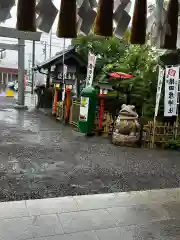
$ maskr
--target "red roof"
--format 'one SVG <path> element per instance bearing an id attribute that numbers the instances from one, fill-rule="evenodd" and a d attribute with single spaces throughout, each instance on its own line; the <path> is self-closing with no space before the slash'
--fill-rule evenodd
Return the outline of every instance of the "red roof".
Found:
<path id="1" fill-rule="evenodd" d="M 7 73 L 17 75 L 18 73 L 18 69 L 12 68 L 0 67 L 0 73 L 4 72 L 2 73 Z"/>
<path id="2" fill-rule="evenodd" d="M 0 73 L 3 73 L 1 72 L 15 75 L 18 75 L 18 69 L 14 68 L 12 68 L 0 67 Z M 27 73 L 26 69 L 25 71 L 25 75 Z"/>

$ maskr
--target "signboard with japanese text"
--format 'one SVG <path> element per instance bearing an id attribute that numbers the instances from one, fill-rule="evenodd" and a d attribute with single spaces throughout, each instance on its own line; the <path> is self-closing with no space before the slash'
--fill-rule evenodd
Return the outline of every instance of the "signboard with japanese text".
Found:
<path id="1" fill-rule="evenodd" d="M 157 86 L 156 99 L 155 113 L 155 117 L 157 117 L 159 108 L 159 104 L 161 95 L 162 87 L 164 76 L 164 71 L 165 73 L 164 69 L 159 66 L 158 82 Z"/>
<path id="2" fill-rule="evenodd" d="M 178 92 L 179 74 L 179 67 L 173 67 L 169 68 L 166 68 L 165 77 L 165 89 L 164 106 L 164 116 L 176 116 L 177 114 L 177 98 Z"/>
<path id="3" fill-rule="evenodd" d="M 63 67 L 63 82 L 66 78 L 67 72 L 67 65 L 64 64 Z M 62 97 L 62 101 L 66 100 L 65 99 L 65 90 L 66 88 L 64 83 L 63 85 Z"/>
<path id="4" fill-rule="evenodd" d="M 94 74 L 94 70 L 96 62 L 96 56 L 94 54 L 90 53 L 89 52 L 88 61 L 87 74 L 86 83 L 86 87 L 91 86 L 92 86 Z"/>
<path id="5" fill-rule="evenodd" d="M 67 65 L 64 64 L 63 68 L 64 80 L 66 78 L 67 72 Z"/>
<path id="6" fill-rule="evenodd" d="M 82 120 L 87 121 L 88 117 L 89 103 L 89 98 L 85 97 L 81 97 L 80 111 L 80 115 L 79 116 L 80 120 Z"/>

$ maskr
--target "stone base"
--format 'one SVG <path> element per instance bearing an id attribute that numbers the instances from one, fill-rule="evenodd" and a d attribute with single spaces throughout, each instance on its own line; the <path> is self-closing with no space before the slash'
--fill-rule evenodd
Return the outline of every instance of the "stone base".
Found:
<path id="1" fill-rule="evenodd" d="M 13 107 L 16 109 L 21 110 L 28 110 L 28 107 L 25 105 L 21 105 L 17 104 Z"/>
<path id="2" fill-rule="evenodd" d="M 112 139 L 112 143 L 116 145 L 122 146 L 126 146 L 133 147 L 137 146 L 138 139 L 137 136 L 135 136 L 125 135 L 113 132 Z"/>

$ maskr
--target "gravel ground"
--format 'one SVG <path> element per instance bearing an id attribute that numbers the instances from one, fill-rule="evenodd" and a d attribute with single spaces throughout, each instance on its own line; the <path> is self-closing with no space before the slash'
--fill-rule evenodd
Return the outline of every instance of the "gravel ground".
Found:
<path id="1" fill-rule="evenodd" d="M 139 190 L 180 187 L 180 152 L 147 150 L 147 149 L 124 148 L 112 145 L 109 140 L 100 137 L 86 138 L 81 134 L 72 130 L 70 127 L 66 127 L 50 118 L 30 108 L 28 111 L 18 111 L 13 108 L 14 99 L 0 97 L 0 108 L 0 201 L 27 199 L 74 195 L 104 193 L 110 192 Z"/>

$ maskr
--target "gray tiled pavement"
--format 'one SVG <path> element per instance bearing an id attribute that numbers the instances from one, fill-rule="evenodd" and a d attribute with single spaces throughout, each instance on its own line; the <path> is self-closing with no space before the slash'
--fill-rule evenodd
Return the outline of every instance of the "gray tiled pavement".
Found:
<path id="1" fill-rule="evenodd" d="M 26 96 L 26 103 L 29 107 L 28 111 L 18 111 L 14 109 L 15 99 L 2 97 L 0 99 L 0 201 L 8 201 L 44 198 L 103 193 L 123 192 L 155 189 L 159 189 L 180 187 L 180 164 L 178 151 L 166 151 L 147 149 L 119 147 L 112 144 L 109 139 L 101 138 L 97 136 L 92 138 L 86 138 L 83 134 L 73 130 L 71 127 L 66 127 L 53 119 L 45 116 L 45 115 L 33 108 L 35 97 L 28 94 Z M 107 201 L 102 197 L 101 201 L 96 201 L 96 198 L 77 198 L 81 210 L 88 210 L 89 207 L 102 208 L 101 202 Z M 67 203 L 64 203 L 59 211 L 65 212 Z M 37 208 L 32 207 L 32 214 L 38 214 Z M 55 205 L 49 211 L 53 214 Z M 113 199 L 109 205 L 113 204 L 117 201 Z"/>
<path id="2" fill-rule="evenodd" d="M 6 202 L 0 203 L 0 240 L 51 240 L 110 240 L 108 239 L 116 240 L 121 239 L 125 240 L 138 239 L 149 239 L 176 240 L 180 239 L 180 188 L 175 189 L 170 189 L 123 193 L 78 196 L 47 199 L 31 200 L 16 202 Z"/>

